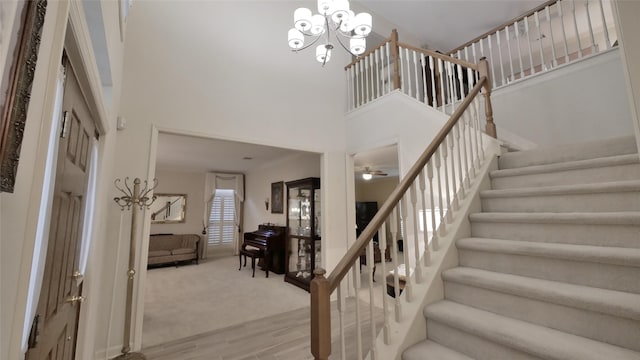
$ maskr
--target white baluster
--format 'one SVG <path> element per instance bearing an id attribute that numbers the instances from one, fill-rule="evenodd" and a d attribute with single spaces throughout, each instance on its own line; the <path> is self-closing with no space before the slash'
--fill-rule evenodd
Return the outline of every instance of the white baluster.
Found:
<path id="1" fill-rule="evenodd" d="M 355 295 L 355 321 L 356 341 L 356 345 L 357 359 L 361 360 L 363 356 L 362 341 L 362 329 L 361 325 L 362 321 L 360 309 L 360 303 L 359 298 L 361 286 L 361 280 L 360 265 L 359 260 L 355 262 L 352 268 L 354 289 Z"/>
<path id="2" fill-rule="evenodd" d="M 432 158 L 426 165 L 428 181 L 429 181 L 429 194 L 431 210 L 431 227 L 432 231 L 431 244 L 433 251 L 437 251 L 439 248 L 438 236 L 437 231 L 435 210 L 436 212 L 434 197 L 435 196 L 433 182 L 434 173 L 433 170 L 433 165 L 434 159 Z M 425 232 L 427 232 L 427 227 L 425 222 Z"/>
<path id="3" fill-rule="evenodd" d="M 478 42 L 475 42 L 471 44 L 471 47 L 474 60 L 474 61 L 472 62 L 477 64 L 479 61 L 478 57 L 476 53 L 476 43 Z"/>
<path id="4" fill-rule="evenodd" d="M 468 50 L 469 50 L 469 46 L 467 46 L 464 48 L 465 60 L 469 62 L 475 63 L 475 58 L 473 61 L 469 59 L 469 55 Z"/>
<path id="5" fill-rule="evenodd" d="M 598 0 L 601 17 L 602 24 L 604 32 L 606 49 L 609 49 L 611 46 L 610 40 L 609 33 L 605 17 L 603 5 L 602 0 Z"/>
<path id="6" fill-rule="evenodd" d="M 426 184 L 425 177 L 425 167 L 419 174 L 419 185 L 421 197 L 422 212 L 422 216 L 421 218 L 423 226 L 423 238 L 424 250 L 423 254 L 424 262 L 424 266 L 430 266 L 430 256 L 428 235 L 427 226 L 428 228 L 426 215 L 427 207 L 425 195 Z"/>
<path id="7" fill-rule="evenodd" d="M 368 75 L 369 67 L 369 61 L 368 57 L 366 57 L 362 59 L 362 63 L 364 64 L 364 72 L 363 79 L 364 83 L 365 103 L 369 103 L 371 101 L 370 90 Z"/>
<path id="8" fill-rule="evenodd" d="M 484 147 L 483 142 L 483 134 L 481 130 L 479 130 L 483 127 L 481 126 L 480 105 L 479 107 L 480 102 L 479 97 L 475 97 L 473 102 L 474 110 L 475 108 L 475 113 L 474 115 L 476 119 L 476 122 L 478 125 L 477 131 L 478 133 L 480 148 L 480 155 L 481 159 L 485 159 Z"/>
<path id="9" fill-rule="evenodd" d="M 363 105 L 362 86 L 362 75 L 361 70 L 360 61 L 355 64 L 356 68 L 357 76 L 357 88 L 358 102 L 358 106 L 362 106 Z"/>
<path id="10" fill-rule="evenodd" d="M 391 70 L 390 51 L 390 46 L 388 41 L 385 45 L 386 49 L 386 60 L 387 80 L 387 84 L 388 88 L 387 93 L 391 92 L 392 90 L 392 84 L 393 80 L 392 79 Z"/>
<path id="11" fill-rule="evenodd" d="M 405 77 L 404 67 L 405 68 L 404 62 L 404 58 L 402 48 L 400 48 L 398 52 L 399 57 L 399 61 L 400 67 L 399 67 L 401 82 L 400 87 L 403 93 L 408 95 L 408 85 L 407 80 Z"/>
<path id="12" fill-rule="evenodd" d="M 436 74 L 435 69 L 434 63 L 434 59 L 431 55 L 429 58 L 429 68 L 431 80 L 431 104 L 430 104 L 433 108 L 437 108 L 437 91 L 435 83 Z"/>
<path id="13" fill-rule="evenodd" d="M 467 111 L 470 121 L 474 124 L 471 128 L 473 132 L 474 146 L 475 154 L 475 158 L 474 162 L 478 171 L 479 171 L 481 167 L 480 162 L 480 126 L 478 117 L 473 115 L 473 108 L 468 108 Z"/>
<path id="14" fill-rule="evenodd" d="M 424 54 L 420 54 L 420 60 L 421 68 L 422 80 L 423 92 L 424 96 L 422 101 L 426 104 L 428 105 L 428 100 L 427 77 L 427 66 L 426 59 Z"/>
<path id="15" fill-rule="evenodd" d="M 383 318 L 383 331 L 384 343 L 389 346 L 390 342 L 390 328 L 389 311 L 388 298 L 386 290 L 387 286 L 386 252 L 387 250 L 386 223 L 385 221 L 381 227 L 379 233 L 379 246 L 382 258 L 384 259 L 381 262 L 382 286 L 380 286 L 382 294 Z"/>
<path id="16" fill-rule="evenodd" d="M 401 215 L 400 219 L 401 227 L 400 225 L 401 237 L 403 240 L 403 250 L 405 269 L 405 285 L 406 301 L 411 303 L 414 299 L 413 294 L 413 282 L 409 272 L 411 268 L 410 263 L 409 251 L 410 245 L 408 241 L 407 230 L 407 223 L 406 221 L 408 217 L 407 207 L 407 203 L 406 194 L 400 201 L 400 207 Z"/>
<path id="17" fill-rule="evenodd" d="M 538 38 L 539 50 L 541 58 L 541 72 L 547 71 L 546 70 L 546 64 L 544 59 L 543 44 L 542 46 L 543 41 L 541 29 L 540 24 L 539 16 L 539 12 L 537 10 L 534 14 L 535 18 L 535 22 L 538 33 Z"/>
<path id="18" fill-rule="evenodd" d="M 447 223 L 451 223 L 452 219 L 452 212 L 451 199 L 449 181 L 449 165 L 447 161 L 448 157 L 448 151 L 446 142 L 446 138 L 439 147 L 442 157 L 442 166 L 444 174 L 445 190 L 445 196 L 447 209 L 446 218 Z"/>
<path id="19" fill-rule="evenodd" d="M 519 22 L 516 22 L 514 27 L 516 36 L 518 55 L 520 70 L 520 79 L 524 78 L 524 69 L 522 55 L 520 40 L 519 26 Z"/>
<path id="20" fill-rule="evenodd" d="M 501 81 L 500 86 L 506 84 L 505 78 L 504 65 L 502 51 L 501 40 L 500 31 L 499 29 L 496 33 L 497 44 L 499 56 L 498 60 L 500 67 L 501 77 Z"/>
<path id="21" fill-rule="evenodd" d="M 533 52 L 531 44 L 531 40 L 529 28 L 529 21 L 527 17 L 524 18 L 525 24 L 525 29 L 527 36 L 527 40 L 529 53 L 530 67 L 530 74 L 528 75 L 532 75 L 535 74 L 535 65 L 533 61 Z"/>
<path id="22" fill-rule="evenodd" d="M 474 143 L 472 123 L 468 112 L 465 112 L 462 117 L 466 123 L 468 134 L 469 144 L 468 148 L 469 154 L 469 180 L 473 179 L 476 175 L 475 170 L 475 166 L 476 164 L 474 160 Z"/>
<path id="23" fill-rule="evenodd" d="M 446 101 L 445 96 L 445 86 L 443 73 L 444 69 L 443 61 L 442 61 L 439 57 L 437 61 L 438 65 L 438 69 L 440 81 L 441 98 L 441 102 L 442 107 L 440 111 L 445 112 Z"/>
<path id="24" fill-rule="evenodd" d="M 457 70 L 458 82 L 460 94 L 460 100 L 464 99 L 466 97 L 466 93 L 464 88 L 463 75 L 462 66 L 460 65 L 454 64 L 454 69 Z"/>
<path id="25" fill-rule="evenodd" d="M 458 159 L 457 164 L 458 162 L 459 183 L 458 187 L 459 199 L 461 200 L 466 197 L 466 193 L 464 185 L 464 174 L 462 168 L 462 163 L 463 159 L 462 154 L 462 144 L 460 140 L 460 121 L 458 121 L 454 127 L 453 130 L 456 142 L 456 144 Z"/>
<path id="26" fill-rule="evenodd" d="M 376 74 L 377 78 L 377 93 L 379 98 L 382 94 L 382 89 L 381 91 L 383 75 L 381 69 L 382 65 L 382 59 L 381 59 L 383 48 L 379 48 L 375 53 Z"/>
<path id="27" fill-rule="evenodd" d="M 591 41 L 591 55 L 595 54 L 596 52 L 596 46 L 594 34 L 593 30 L 592 25 L 591 17 L 589 7 L 589 0 L 585 0 L 585 7 L 589 32 L 590 37 Z"/>
<path id="28" fill-rule="evenodd" d="M 493 84 L 497 84 L 495 76 L 496 71 L 492 70 L 495 69 L 493 58 L 493 52 L 492 47 L 493 49 L 491 38 L 491 34 L 487 36 L 488 44 L 488 48 L 489 56 L 487 57 L 490 65 Z"/>
<path id="29" fill-rule="evenodd" d="M 564 1 L 560 1 L 556 3 L 561 23 L 562 30 L 563 42 L 565 54 L 565 64 L 569 62 L 569 55 L 567 38 L 564 20 L 563 9 L 563 7 Z"/>
<path id="30" fill-rule="evenodd" d="M 414 78 L 415 88 L 415 96 L 416 100 L 421 101 L 420 96 L 420 87 L 421 81 L 419 80 L 419 76 L 420 72 L 418 70 L 418 63 L 417 52 L 415 51 L 411 51 L 413 52 L 414 74 L 415 80 Z"/>
<path id="31" fill-rule="evenodd" d="M 367 247 L 367 267 L 369 278 L 368 284 L 369 294 L 369 315 L 371 335 L 371 339 L 370 360 L 377 360 L 377 354 L 376 339 L 377 335 L 376 330 L 375 315 L 374 311 L 375 307 L 374 300 L 374 269 L 375 265 L 374 250 L 374 245 L 373 241 L 370 241 Z M 355 299 L 358 301 L 358 298 Z"/>
<path id="32" fill-rule="evenodd" d="M 395 314 L 395 320 L 398 324 L 402 318 L 402 308 L 400 300 L 400 289 L 398 267 L 399 266 L 397 258 L 398 258 L 398 245 L 397 240 L 399 239 L 398 234 L 398 206 L 396 206 L 391 213 L 389 220 L 390 224 L 390 228 L 392 236 L 392 263 L 394 268 L 393 271 L 394 286 Z"/>
<path id="33" fill-rule="evenodd" d="M 545 8 L 547 21 L 549 25 L 550 34 L 551 40 L 552 60 L 552 65 L 553 67 L 557 66 L 557 62 L 555 46 L 555 42 L 552 23 L 551 21 L 550 10 L 550 6 L 546 6 Z"/>
<path id="34" fill-rule="evenodd" d="M 439 225 L 440 237 L 446 236 L 446 223 L 444 218 L 443 193 L 443 189 L 441 175 L 441 163 L 439 149 L 434 153 L 434 164 L 437 171 L 438 198 L 439 210 L 439 217 L 440 223 Z"/>
<path id="35" fill-rule="evenodd" d="M 452 210 L 459 210 L 459 205 L 457 192 L 456 169 L 455 165 L 456 165 L 454 149 L 453 134 L 454 133 L 450 132 L 445 139 L 444 145 L 449 147 L 450 160 L 451 166 L 451 179 L 452 201 Z"/>
<path id="36" fill-rule="evenodd" d="M 413 234 L 415 264 L 416 284 L 422 283 L 422 269 L 420 259 L 421 254 L 419 248 L 419 229 L 418 225 L 419 219 L 419 212 L 417 204 L 417 196 L 416 185 L 415 181 L 411 184 L 410 191 L 410 199 L 412 207 L 412 214 Z M 405 242 L 406 245 L 406 239 Z"/>
<path id="37" fill-rule="evenodd" d="M 339 321 L 340 337 L 340 350 L 341 360 L 346 360 L 346 339 L 345 316 L 345 306 L 346 308 L 345 299 L 342 289 L 343 284 L 342 283 L 337 286 L 337 305 Z"/>
<path id="38" fill-rule="evenodd" d="M 369 59 L 370 70 L 368 80 L 370 84 L 371 90 L 370 90 L 372 98 L 372 100 L 376 99 L 379 95 L 376 91 L 376 85 L 374 82 L 376 70 L 375 63 L 375 53 L 371 53 L 367 56 Z"/>
<path id="39" fill-rule="evenodd" d="M 470 187 L 470 179 L 469 177 L 470 171 L 468 155 L 468 147 L 467 145 L 468 141 L 466 133 L 467 128 L 467 124 L 464 120 L 464 116 L 458 121 L 461 126 L 460 130 L 463 145 L 462 147 L 464 160 L 465 180 L 465 186 L 468 190 Z"/>
<path id="40" fill-rule="evenodd" d="M 510 70 L 510 74 L 507 78 L 507 82 L 509 82 L 513 81 L 514 73 L 513 63 L 511 46 L 511 42 L 509 30 L 509 26 L 505 26 L 505 32 L 507 44 L 507 46 L 509 57 L 508 55 Z"/>
<path id="41" fill-rule="evenodd" d="M 579 30 L 578 31 L 578 26 L 576 13 L 575 4 L 574 0 L 570 0 L 571 8 L 575 30 L 576 37 L 578 44 L 578 52 L 579 58 L 582 58 L 583 56 L 582 48 Z"/>

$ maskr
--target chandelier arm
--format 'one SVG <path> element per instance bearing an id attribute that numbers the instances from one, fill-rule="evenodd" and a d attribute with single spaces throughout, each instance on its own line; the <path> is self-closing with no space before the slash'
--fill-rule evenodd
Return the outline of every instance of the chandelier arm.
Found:
<path id="1" fill-rule="evenodd" d="M 321 36 L 315 36 L 314 40 L 309 44 L 299 49 L 292 49 L 293 52 L 296 52 L 304 50 L 312 46 L 316 43 L 317 43 Z M 303 33 L 303 35 L 309 37 L 313 35 L 307 35 Z"/>
<path id="2" fill-rule="evenodd" d="M 344 45 L 339 36 L 335 36 L 335 37 L 337 41 L 347 52 L 353 56 L 355 56 L 357 60 L 358 59 L 361 58 L 357 55 L 355 55 Z"/>

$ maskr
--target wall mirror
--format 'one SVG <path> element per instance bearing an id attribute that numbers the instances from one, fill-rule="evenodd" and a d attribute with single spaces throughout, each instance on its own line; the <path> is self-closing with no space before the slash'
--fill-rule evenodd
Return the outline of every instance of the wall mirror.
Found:
<path id="1" fill-rule="evenodd" d="M 185 219 L 186 209 L 186 202 L 187 194 L 155 194 L 157 200 L 150 206 L 151 218 L 151 223 L 183 223 L 187 220 Z"/>

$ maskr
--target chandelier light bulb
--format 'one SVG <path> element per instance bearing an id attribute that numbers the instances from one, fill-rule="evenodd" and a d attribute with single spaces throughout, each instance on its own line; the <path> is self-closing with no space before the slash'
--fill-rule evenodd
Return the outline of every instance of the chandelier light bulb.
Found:
<path id="1" fill-rule="evenodd" d="M 372 16 L 367 13 L 358 13 L 355 18 L 355 25 L 354 30 L 357 35 L 367 36 L 371 32 L 372 28 Z"/>
<path id="2" fill-rule="evenodd" d="M 310 31 L 312 35 L 319 35 L 324 33 L 325 31 L 325 17 L 321 15 L 317 14 L 312 17 L 312 22 L 311 29 Z"/>
<path id="3" fill-rule="evenodd" d="M 360 55 L 365 52 L 366 48 L 366 42 L 365 38 L 351 38 L 350 41 L 349 50 L 350 48 L 351 53 L 357 56 Z"/>
<path id="4" fill-rule="evenodd" d="M 348 21 L 349 19 L 350 6 L 348 0 L 335 0 L 333 4 L 333 12 L 331 16 L 332 20 L 335 24 L 339 24 L 343 21 Z"/>
<path id="5" fill-rule="evenodd" d="M 343 17 L 342 21 L 340 24 L 340 31 L 341 31 L 346 34 L 351 33 L 353 30 L 355 26 L 355 14 L 353 11 L 349 10 L 347 16 Z"/>
<path id="6" fill-rule="evenodd" d="M 288 42 L 290 47 L 295 50 L 302 48 L 304 45 L 304 37 L 302 33 L 297 29 L 293 28 L 289 30 L 288 35 Z"/>
<path id="7" fill-rule="evenodd" d="M 373 174 L 367 173 L 363 173 L 362 176 L 363 179 L 366 180 L 371 180 L 373 176 L 371 175 Z"/>
<path id="8" fill-rule="evenodd" d="M 329 62 L 329 61 L 331 57 L 331 53 L 333 46 L 333 45 L 329 43 L 327 44 L 320 45 L 316 47 L 316 57 L 317 61 L 324 64 L 325 63 Z"/>
<path id="9" fill-rule="evenodd" d="M 334 0 L 318 0 L 317 5 L 318 3 L 318 12 L 322 15 L 329 15 L 333 13 L 333 6 Z"/>
<path id="10" fill-rule="evenodd" d="M 294 24 L 295 28 L 302 32 L 310 30 L 311 25 L 312 11 L 306 8 L 299 8 L 294 11 Z"/>

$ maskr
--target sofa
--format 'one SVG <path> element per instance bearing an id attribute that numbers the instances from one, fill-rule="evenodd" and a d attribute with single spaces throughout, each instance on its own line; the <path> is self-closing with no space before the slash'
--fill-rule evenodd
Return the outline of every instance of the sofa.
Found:
<path id="1" fill-rule="evenodd" d="M 149 240 L 148 265 L 170 264 L 178 264 L 179 262 L 192 261 L 198 262 L 200 252 L 201 240 L 200 235 L 196 234 L 158 234 L 151 235 Z"/>

